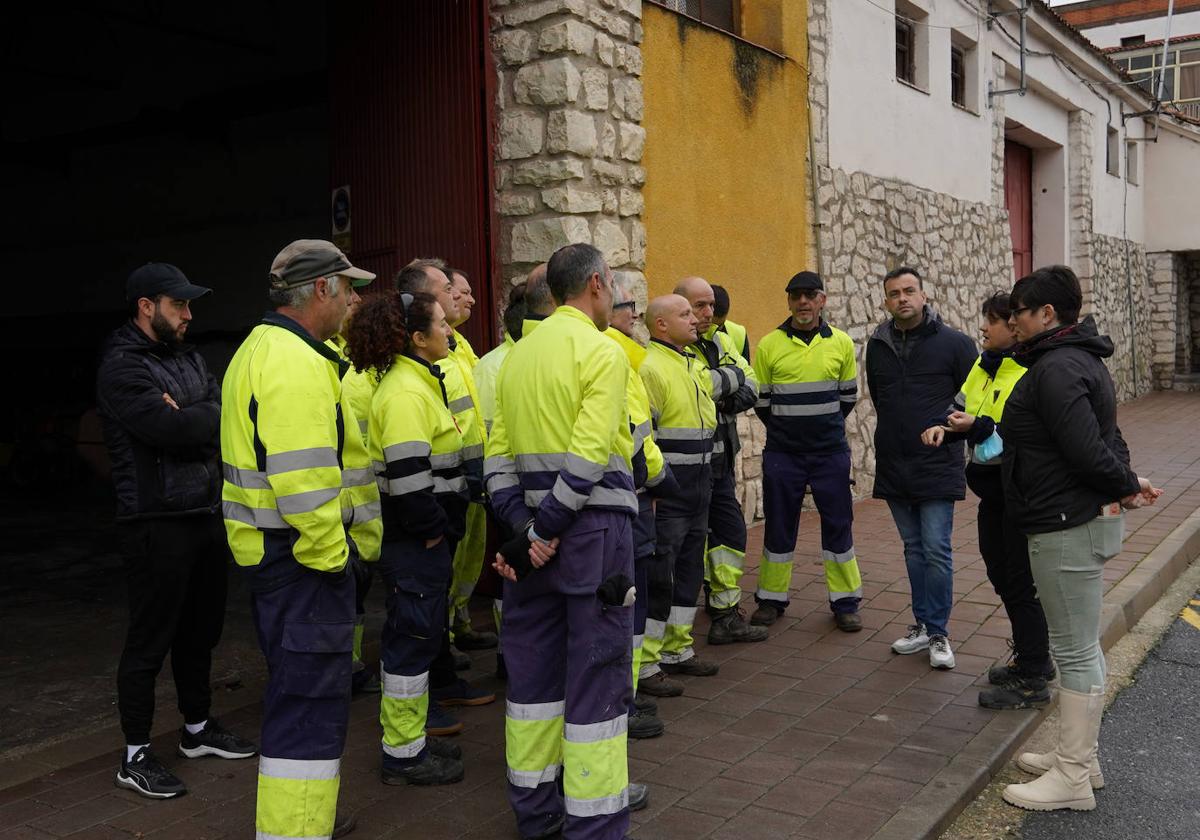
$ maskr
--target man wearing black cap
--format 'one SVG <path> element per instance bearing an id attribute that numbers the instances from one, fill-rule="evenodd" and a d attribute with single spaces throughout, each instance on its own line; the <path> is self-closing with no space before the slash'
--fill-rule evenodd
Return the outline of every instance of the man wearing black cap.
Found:
<path id="1" fill-rule="evenodd" d="M 806 488 L 810 488 L 820 516 L 822 555 L 831 612 L 838 628 L 851 633 L 863 627 L 857 612 L 863 588 L 852 539 L 853 506 L 850 485 L 850 454 L 843 421 L 857 401 L 855 349 L 849 335 L 828 325 L 820 315 L 827 298 L 819 274 L 802 270 L 786 286 L 791 317 L 760 341 L 753 364 L 761 390 L 756 412 L 768 429 L 763 455 L 763 486 L 766 527 L 753 624 L 772 625 L 787 607 L 799 517 Z"/>
<path id="2" fill-rule="evenodd" d="M 186 792 L 185 784 L 158 761 L 149 748 L 155 698 L 154 682 L 169 651 L 184 727 L 180 735 L 179 754 L 188 757 L 248 758 L 256 753 L 255 746 L 222 728 L 209 714 L 211 653 L 220 638 L 225 611 L 227 550 L 217 511 L 220 500 L 218 449 L 220 391 L 199 353 L 183 342 L 192 317 L 190 303 L 211 290 L 193 284 L 173 265 L 152 262 L 134 271 L 127 280 L 126 296 L 133 317 L 109 338 L 98 373 L 97 396 L 116 489 L 121 546 L 129 593 L 130 624 L 118 671 L 118 708 L 127 745 L 115 783 L 150 798 L 171 798 Z"/>

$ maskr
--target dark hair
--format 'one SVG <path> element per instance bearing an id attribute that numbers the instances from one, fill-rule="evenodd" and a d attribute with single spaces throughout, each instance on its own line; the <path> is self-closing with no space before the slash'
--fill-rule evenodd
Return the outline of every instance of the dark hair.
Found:
<path id="1" fill-rule="evenodd" d="M 525 285 L 517 285 L 510 290 L 509 300 L 503 315 L 503 322 L 506 334 L 516 340 L 521 339 L 523 323 L 528 311 L 525 298 L 526 298 Z"/>
<path id="2" fill-rule="evenodd" d="M 714 316 L 718 318 L 723 318 L 727 316 L 730 309 L 730 298 L 728 292 L 722 285 L 710 284 L 714 295 Z"/>
<path id="3" fill-rule="evenodd" d="M 577 243 L 564 246 L 556 251 L 550 258 L 547 268 L 547 283 L 556 302 L 560 305 L 582 293 L 586 287 L 588 279 L 594 274 L 598 274 L 604 279 L 606 271 L 605 262 L 600 251 L 593 246 L 585 243 Z"/>
<path id="4" fill-rule="evenodd" d="M 470 278 L 468 273 L 461 269 L 452 267 L 448 267 L 443 271 L 452 282 L 455 275 L 462 276 L 469 284 Z"/>
<path id="5" fill-rule="evenodd" d="M 412 332 L 428 333 L 433 325 L 433 314 L 438 299 L 426 292 L 406 293 L 390 290 L 368 297 L 355 309 L 347 334 L 347 354 L 357 371 L 375 370 L 380 377 L 389 369 L 396 355 L 410 351 Z"/>
<path id="6" fill-rule="evenodd" d="M 444 260 L 436 258 L 419 258 L 411 261 L 398 272 L 394 282 L 395 289 L 400 292 L 414 293 L 419 292 L 429 292 L 432 281 L 426 269 L 433 268 L 438 270 L 450 277 L 450 270 Z"/>
<path id="7" fill-rule="evenodd" d="M 528 314 L 544 317 L 552 313 L 556 306 L 553 295 L 546 280 L 546 273 L 542 272 L 540 276 L 536 276 L 531 272 L 524 287 L 524 303 Z"/>
<path id="8" fill-rule="evenodd" d="M 1082 303 L 1082 291 L 1077 277 L 1070 267 L 1062 265 L 1052 265 L 1040 268 L 1017 281 L 1010 296 L 1012 308 L 1033 309 L 1047 304 L 1053 306 L 1059 322 L 1065 325 L 1077 323 Z"/>
<path id="9" fill-rule="evenodd" d="M 1010 294 L 1002 291 L 998 291 L 985 300 L 981 307 L 981 314 L 987 317 L 1003 321 L 1007 321 L 1011 314 L 1011 303 Z"/>
<path id="10" fill-rule="evenodd" d="M 923 288 L 923 279 L 920 273 L 916 269 L 909 266 L 899 266 L 886 273 L 883 279 L 884 284 L 891 280 L 904 275 L 912 275 L 917 279 L 919 288 Z"/>

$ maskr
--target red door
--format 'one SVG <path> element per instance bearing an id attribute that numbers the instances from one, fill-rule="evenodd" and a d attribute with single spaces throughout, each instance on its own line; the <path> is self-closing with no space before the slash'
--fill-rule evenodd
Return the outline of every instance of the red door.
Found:
<path id="1" fill-rule="evenodd" d="M 460 328 L 480 354 L 494 345 L 497 331 L 493 277 L 497 277 L 491 244 L 489 88 L 492 84 L 485 0 L 428 3 L 361 0 L 357 2 L 330 4 L 332 188 L 349 185 L 351 202 L 349 249 L 354 262 L 380 275 L 372 288 L 384 288 L 403 264 L 416 257 L 441 257 L 469 274 L 477 304 L 470 321 Z"/>
<path id="2" fill-rule="evenodd" d="M 1005 146 L 1005 205 L 1009 213 L 1014 265 L 1014 278 L 1018 279 L 1027 275 L 1033 271 L 1032 200 L 1032 149 L 1006 139 Z"/>

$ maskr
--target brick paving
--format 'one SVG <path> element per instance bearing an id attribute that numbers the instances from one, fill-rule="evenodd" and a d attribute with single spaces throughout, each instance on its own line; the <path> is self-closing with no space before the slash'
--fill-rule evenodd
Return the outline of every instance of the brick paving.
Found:
<path id="1" fill-rule="evenodd" d="M 951 807 L 938 793 L 948 779 L 977 775 L 995 718 L 1031 712 L 992 712 L 978 708 L 975 697 L 988 666 L 1006 654 L 1009 628 L 977 553 L 973 503 L 958 505 L 954 532 L 956 600 L 950 630 L 959 664 L 953 672 L 930 671 L 925 655 L 894 657 L 888 647 L 912 619 L 899 541 L 885 505 L 868 499 L 856 506 L 855 540 L 864 579 L 863 633 L 840 634 L 829 617 L 818 558 L 816 515 L 804 513 L 790 608 L 763 644 L 699 650 L 722 665 L 717 677 L 687 680 L 686 696 L 659 701 L 668 732 L 661 738 L 630 743 L 630 777 L 651 784 L 651 807 L 633 816 L 632 837 L 644 840 L 715 837 L 827 838 L 849 840 L 901 835 L 895 815 L 917 805 Z M 112 785 L 116 749 L 0 790 L 0 838 L 244 838 L 253 831 L 255 761 L 169 760 L 190 786 L 190 795 L 169 802 L 149 802 Z M 342 805 L 360 814 L 355 838 L 516 838 L 505 797 L 502 704 L 463 711 L 467 779 L 460 785 L 429 789 L 385 787 L 378 782 L 378 699 L 362 697 L 353 703 L 351 734 L 343 766 Z M 1124 579 L 1140 560 L 1200 507 L 1200 395 L 1160 393 L 1121 408 L 1120 419 L 1139 471 L 1166 491 L 1158 506 L 1129 513 L 1125 550 L 1104 569 L 1110 587 Z M 223 716 L 229 726 L 252 733 L 260 723 L 256 705 Z M 160 756 L 173 756 L 175 735 L 154 739 Z M 750 530 L 749 559 L 761 550 L 761 527 Z M 491 653 L 480 653 L 475 662 L 490 670 Z M 473 677 L 502 689 L 481 669 Z M 743 583 L 752 592 L 756 577 L 751 569 Z"/>

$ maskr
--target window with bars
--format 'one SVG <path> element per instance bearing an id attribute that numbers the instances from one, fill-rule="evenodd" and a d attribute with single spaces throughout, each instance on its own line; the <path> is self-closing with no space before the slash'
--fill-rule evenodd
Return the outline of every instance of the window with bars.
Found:
<path id="1" fill-rule="evenodd" d="M 739 18 L 738 0 L 649 0 L 659 5 L 733 34 L 740 34 L 738 23 Z"/>
<path id="2" fill-rule="evenodd" d="M 911 85 L 916 85 L 915 70 L 915 28 L 912 22 L 897 16 L 895 20 L 896 32 L 896 78 Z"/>

